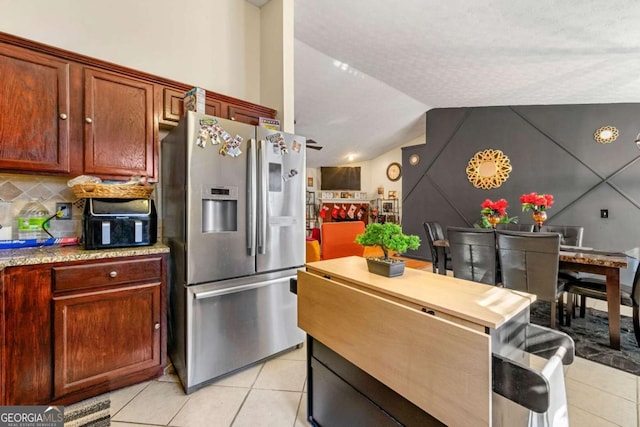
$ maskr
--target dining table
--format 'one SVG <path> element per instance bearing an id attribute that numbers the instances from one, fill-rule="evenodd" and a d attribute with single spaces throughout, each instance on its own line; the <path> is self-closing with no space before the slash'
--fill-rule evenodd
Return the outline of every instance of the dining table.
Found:
<path id="1" fill-rule="evenodd" d="M 607 303 L 610 343 L 611 349 L 620 350 L 620 269 L 627 268 L 627 255 L 621 252 L 600 250 L 591 248 L 560 245 L 559 260 L 559 269 L 605 276 L 606 281 Z M 450 246 L 447 239 L 433 241 L 433 244 L 438 253 L 438 262 L 437 269 L 439 274 L 446 275 L 445 261 L 446 255 L 446 248 Z"/>
<path id="2" fill-rule="evenodd" d="M 620 350 L 620 302 L 621 298 L 620 283 L 620 269 L 627 268 L 627 255 L 621 252 L 598 250 L 590 248 L 585 248 L 565 246 L 561 245 L 559 255 L 559 269 L 605 276 L 606 283 L 607 303 L 610 343 L 610 347 L 616 350 Z"/>

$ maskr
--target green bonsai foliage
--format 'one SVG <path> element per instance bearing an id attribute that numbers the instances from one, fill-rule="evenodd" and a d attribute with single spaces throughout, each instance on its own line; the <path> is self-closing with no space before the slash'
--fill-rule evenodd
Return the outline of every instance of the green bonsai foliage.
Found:
<path id="1" fill-rule="evenodd" d="M 419 248 L 420 244 L 420 238 L 415 235 L 407 235 L 403 234 L 401 226 L 394 223 L 388 222 L 383 224 L 373 223 L 366 226 L 365 232 L 356 236 L 355 242 L 364 246 L 378 246 L 382 248 L 385 260 L 389 261 L 389 250 L 403 253 L 408 249 L 414 250 Z"/>

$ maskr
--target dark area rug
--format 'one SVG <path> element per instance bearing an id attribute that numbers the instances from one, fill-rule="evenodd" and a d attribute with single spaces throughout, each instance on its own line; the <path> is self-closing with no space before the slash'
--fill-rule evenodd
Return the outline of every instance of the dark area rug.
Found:
<path id="1" fill-rule="evenodd" d="M 585 319 L 578 316 L 580 310 L 576 309 L 576 318 L 572 319 L 571 326 L 560 326 L 560 330 L 572 337 L 575 342 L 575 351 L 577 356 L 640 376 L 640 349 L 634 335 L 632 317 L 621 316 L 621 351 L 614 350 L 609 347 L 608 318 L 606 313 L 587 307 Z M 550 323 L 549 313 L 551 304 L 543 301 L 537 301 L 531 306 L 530 315 L 530 322 L 536 324 L 548 327 Z"/>
<path id="2" fill-rule="evenodd" d="M 110 395 L 107 393 L 64 407 L 64 427 L 106 427 L 110 426 Z"/>

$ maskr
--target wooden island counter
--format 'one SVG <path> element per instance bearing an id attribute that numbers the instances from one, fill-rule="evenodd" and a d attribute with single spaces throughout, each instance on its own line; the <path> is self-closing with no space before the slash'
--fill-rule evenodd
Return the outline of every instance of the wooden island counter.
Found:
<path id="1" fill-rule="evenodd" d="M 409 268 L 399 277 L 390 278 L 368 273 L 365 257 L 347 257 L 309 263 L 297 274 L 298 326 L 308 334 L 309 399 L 308 404 L 309 421 L 316 425 L 428 425 L 473 426 L 492 425 L 492 374 L 492 355 L 515 357 L 516 363 L 525 357 L 521 347 L 528 341 L 526 330 L 529 325 L 529 307 L 536 296 Z"/>

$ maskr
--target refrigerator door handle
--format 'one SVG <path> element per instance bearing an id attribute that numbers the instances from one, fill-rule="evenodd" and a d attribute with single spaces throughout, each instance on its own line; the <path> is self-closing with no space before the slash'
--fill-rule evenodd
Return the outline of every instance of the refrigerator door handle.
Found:
<path id="1" fill-rule="evenodd" d="M 248 176 L 248 196 L 249 196 L 246 221 L 247 225 L 247 248 L 250 256 L 256 256 L 256 236 L 257 196 L 256 169 L 257 160 L 256 157 L 256 139 L 249 139 L 248 144 L 249 151 L 247 172 Z"/>
<path id="2" fill-rule="evenodd" d="M 267 204 L 268 174 L 266 157 L 265 142 L 263 139 L 258 142 L 258 162 L 259 184 L 258 207 L 258 254 L 266 254 L 267 226 Z"/>
<path id="3" fill-rule="evenodd" d="M 289 279 L 297 276 L 289 276 L 257 283 L 252 283 L 244 285 L 238 286 L 234 286 L 226 288 L 208 291 L 200 292 L 201 293 L 195 292 L 193 293 L 194 299 L 199 300 L 215 297 L 248 290 L 255 289 L 268 286 L 273 284 L 280 283 L 289 283 Z"/>

